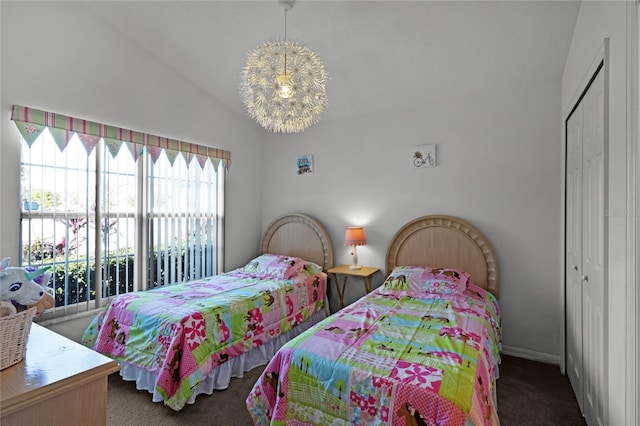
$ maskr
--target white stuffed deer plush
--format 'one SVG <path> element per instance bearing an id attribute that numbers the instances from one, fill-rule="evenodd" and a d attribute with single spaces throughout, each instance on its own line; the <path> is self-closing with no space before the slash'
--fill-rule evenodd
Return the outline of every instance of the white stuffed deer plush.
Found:
<path id="1" fill-rule="evenodd" d="M 22 305 L 31 305 L 42 299 L 45 294 L 45 288 L 34 281 L 33 279 L 45 273 L 46 269 L 40 269 L 30 272 L 20 267 L 9 267 L 10 258 L 5 258 L 0 263 L 0 300 L 5 301 L 14 301 Z"/>

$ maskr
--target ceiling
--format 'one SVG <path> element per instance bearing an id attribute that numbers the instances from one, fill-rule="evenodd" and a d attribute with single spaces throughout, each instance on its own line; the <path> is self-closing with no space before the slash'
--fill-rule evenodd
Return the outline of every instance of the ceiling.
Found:
<path id="1" fill-rule="evenodd" d="M 330 76 L 329 105 L 323 115 L 323 119 L 338 119 L 355 115 L 418 107 L 452 90 L 500 90 L 515 85 L 559 80 L 562 74 L 580 3 L 573 1 L 365 1 L 298 0 L 287 16 L 287 36 L 304 44 L 320 55 Z M 239 78 L 247 53 L 263 42 L 284 37 L 284 10 L 276 0 L 239 1 L 115 1 L 83 2 L 84 7 L 186 79 L 236 113 L 245 114 L 238 92 Z"/>

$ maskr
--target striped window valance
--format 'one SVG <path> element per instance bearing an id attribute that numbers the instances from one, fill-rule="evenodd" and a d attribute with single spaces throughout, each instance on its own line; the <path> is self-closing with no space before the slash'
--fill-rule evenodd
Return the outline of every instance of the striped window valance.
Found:
<path id="1" fill-rule="evenodd" d="M 216 170 L 221 162 L 226 170 L 230 168 L 231 156 L 229 151 L 149 134 L 54 113 L 17 105 L 13 105 L 11 118 L 16 124 L 25 141 L 31 146 L 45 128 L 48 128 L 59 149 L 63 151 L 75 133 L 89 154 L 102 138 L 110 153 L 115 157 L 123 145 L 126 145 L 135 160 L 139 157 L 145 147 L 155 163 L 163 150 L 172 165 L 179 154 L 183 156 L 188 166 L 194 156 L 202 168 L 210 159 Z"/>

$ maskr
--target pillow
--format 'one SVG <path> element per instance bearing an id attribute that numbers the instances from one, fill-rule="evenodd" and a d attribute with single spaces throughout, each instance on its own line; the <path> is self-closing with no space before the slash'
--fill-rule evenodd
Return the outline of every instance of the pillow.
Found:
<path id="1" fill-rule="evenodd" d="M 424 268 L 411 266 L 399 266 L 394 269 L 381 286 L 382 290 L 397 291 L 407 291 L 411 292 L 422 291 L 422 275 L 424 271 Z"/>
<path id="2" fill-rule="evenodd" d="M 432 268 L 426 267 L 423 274 L 422 278 L 424 281 L 431 280 L 444 280 L 456 283 L 459 287 L 459 291 L 464 291 L 466 285 L 470 278 L 470 274 L 464 271 L 458 269 L 446 268 Z"/>
<path id="3" fill-rule="evenodd" d="M 446 295 L 450 295 L 463 292 L 467 285 L 461 286 L 457 283 L 453 281 L 443 279 L 439 280 L 435 279 L 433 280 L 427 280 L 423 282 L 423 287 L 424 291 L 428 293 Z"/>
<path id="4" fill-rule="evenodd" d="M 315 275 L 320 272 L 322 272 L 323 268 L 319 265 L 313 262 L 307 261 L 302 260 L 303 264 L 301 270 L 306 276 L 310 276 Z"/>
<path id="5" fill-rule="evenodd" d="M 449 295 L 457 293 L 462 293 L 465 289 L 470 276 L 467 272 L 460 270 L 448 268 L 439 268 L 408 266 L 400 266 L 395 268 L 389 276 L 381 286 L 383 290 L 396 291 L 400 291 Z"/>
<path id="6" fill-rule="evenodd" d="M 287 280 L 296 275 L 300 272 L 307 262 L 300 258 L 294 257 L 270 254 L 264 254 L 254 259 L 242 268 L 242 271 L 246 273 L 264 276 L 269 276 L 278 279 L 283 279 Z"/>

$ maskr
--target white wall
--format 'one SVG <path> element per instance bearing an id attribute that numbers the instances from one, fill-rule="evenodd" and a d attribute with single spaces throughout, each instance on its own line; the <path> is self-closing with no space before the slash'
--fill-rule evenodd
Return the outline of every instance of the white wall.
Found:
<path id="1" fill-rule="evenodd" d="M 0 160 L 2 172 L 0 190 L 0 253 L 2 257 L 10 256 L 17 261 L 19 253 L 19 132 L 10 120 L 11 104 L 18 104 L 155 134 L 225 149 L 232 152 L 232 166 L 227 178 L 226 221 L 226 269 L 246 263 L 258 251 L 260 238 L 260 185 L 262 136 L 255 126 L 247 126 L 247 118 L 234 115 L 206 93 L 107 26 L 78 2 L 1 2 L 1 39 Z M 70 325 L 61 325 L 56 330 L 77 339 L 81 324 L 69 330 Z"/>
<path id="2" fill-rule="evenodd" d="M 561 170 L 560 107 L 560 76 L 551 81 L 528 81 L 524 84 L 513 77 L 498 87 L 489 87 L 471 73 L 468 81 L 442 83 L 451 90 L 441 96 L 427 96 L 421 108 L 322 122 L 301 134 L 285 136 L 270 135 L 266 143 L 265 157 L 267 166 L 263 170 L 263 228 L 277 215 L 292 211 L 307 213 L 317 217 L 327 227 L 333 242 L 336 264 L 350 262 L 348 249 L 343 246 L 344 228 L 350 225 L 364 225 L 369 245 L 358 249 L 360 264 L 383 268 L 387 246 L 395 232 L 410 219 L 429 214 L 446 214 L 458 216 L 477 226 L 492 242 L 499 262 L 500 300 L 504 318 L 504 344 L 507 350 L 556 362 L 560 349 L 560 328 L 561 310 L 559 292 Z M 438 167 L 431 169 L 413 170 L 410 161 L 416 144 L 437 144 Z M 295 158 L 302 154 L 314 154 L 315 174 L 300 176 L 295 175 Z M 352 280 L 344 301 L 351 302 L 362 294 L 362 284 Z M 373 278 L 376 286 L 384 279 L 383 273 Z M 332 309 L 336 308 L 336 298 L 333 290 Z"/>
<path id="3" fill-rule="evenodd" d="M 18 135 L 9 118 L 10 105 L 15 103 L 201 143 L 207 143 L 232 151 L 232 168 L 228 180 L 226 269 L 245 263 L 257 251 L 260 233 L 272 219 L 281 214 L 295 211 L 311 214 L 324 222 L 333 240 L 337 263 L 349 263 L 348 251 L 342 244 L 345 225 L 364 224 L 369 244 L 359 250 L 361 264 L 383 267 L 386 246 L 397 229 L 409 220 L 427 214 L 441 213 L 459 216 L 476 225 L 492 241 L 499 261 L 505 349 L 556 362 L 561 350 L 559 325 L 562 313 L 559 295 L 561 199 L 561 77 L 548 79 L 527 75 L 527 80 L 519 78 L 519 70 L 508 70 L 508 62 L 496 64 L 498 74 L 510 77 L 493 86 L 474 73 L 472 64 L 428 93 L 422 107 L 354 117 L 348 120 L 326 120 L 298 135 L 267 135 L 246 124 L 246 117 L 233 116 L 205 92 L 127 40 L 75 2 L 2 2 L 2 71 L 0 165 L 2 172 L 0 238 L 0 252 L 17 258 L 18 201 L 17 184 Z M 437 143 L 439 167 L 433 169 L 411 170 L 410 157 L 416 144 Z M 314 154 L 316 173 L 305 176 L 295 176 L 295 157 L 301 154 Z M 360 284 L 348 288 L 347 303 L 362 295 Z M 377 285 L 384 279 L 382 272 L 374 278 Z M 475 34 L 458 34 L 461 39 Z"/>
<path id="4" fill-rule="evenodd" d="M 626 258 L 625 254 L 627 232 L 626 228 L 627 196 L 626 190 L 627 98 L 627 64 L 626 60 L 627 48 L 626 16 L 627 6 L 624 1 L 586 1 L 582 3 L 562 80 L 562 101 L 563 111 L 567 111 L 575 100 L 576 93 L 585 87 L 578 87 L 583 81 L 590 64 L 603 44 L 604 38 L 608 37 L 610 45 L 609 116 L 609 159 L 608 210 L 615 213 L 606 217 L 609 229 L 609 235 L 607 247 L 608 273 L 608 344 L 608 383 L 609 425 L 624 425 L 625 381 L 625 332 L 621 324 L 625 324 L 627 316 L 625 310 Z"/>

